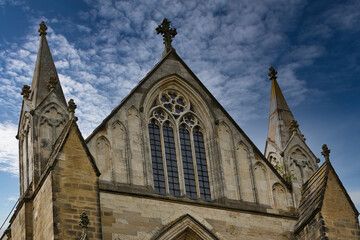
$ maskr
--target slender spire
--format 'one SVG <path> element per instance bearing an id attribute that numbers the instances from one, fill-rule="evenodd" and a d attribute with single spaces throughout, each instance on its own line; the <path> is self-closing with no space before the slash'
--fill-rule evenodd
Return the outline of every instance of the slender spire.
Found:
<path id="1" fill-rule="evenodd" d="M 271 88 L 270 111 L 269 119 L 268 138 L 269 140 L 276 144 L 279 149 L 283 149 L 290 138 L 293 132 L 296 132 L 299 126 L 295 120 L 291 112 L 280 88 L 277 82 L 277 72 L 272 65 L 269 69 L 269 75 L 271 82 Z"/>
<path id="2" fill-rule="evenodd" d="M 55 91 L 61 102 L 66 106 L 66 102 L 59 80 L 57 72 L 55 66 L 48 44 L 46 37 L 48 28 L 44 22 L 39 23 L 40 27 L 38 31 L 39 32 L 40 40 L 39 48 L 33 77 L 31 88 L 32 95 L 29 96 L 35 108 L 41 103 L 50 91 Z"/>
<path id="3" fill-rule="evenodd" d="M 161 24 L 156 28 L 157 34 L 159 34 L 163 35 L 163 42 L 165 45 L 165 49 L 163 53 L 163 56 L 167 54 L 170 50 L 174 49 L 171 44 L 172 40 L 177 34 L 177 32 L 175 28 L 171 28 L 170 25 L 171 22 L 164 18 Z"/>

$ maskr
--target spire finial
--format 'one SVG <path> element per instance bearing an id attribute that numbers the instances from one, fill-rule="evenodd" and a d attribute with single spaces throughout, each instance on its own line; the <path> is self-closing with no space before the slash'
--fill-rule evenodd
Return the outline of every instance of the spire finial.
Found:
<path id="1" fill-rule="evenodd" d="M 68 109 L 70 116 L 69 115 L 70 119 L 74 118 L 74 117 L 75 110 L 77 107 L 73 99 L 70 99 L 68 103 Z"/>
<path id="2" fill-rule="evenodd" d="M 55 89 L 56 86 L 58 82 L 57 78 L 54 76 L 50 76 L 52 77 L 49 77 L 48 83 L 48 87 L 50 91 L 54 89 Z"/>
<path id="3" fill-rule="evenodd" d="M 164 18 L 161 24 L 156 28 L 157 34 L 159 34 L 163 35 L 163 42 L 165 45 L 165 49 L 164 53 L 166 54 L 167 53 L 172 49 L 173 49 L 172 44 L 171 46 L 172 38 L 174 38 L 177 34 L 177 32 L 175 28 L 170 28 L 170 24 L 171 22 L 167 20 L 169 19 Z"/>
<path id="4" fill-rule="evenodd" d="M 21 95 L 23 95 L 23 98 L 28 98 L 31 92 L 30 86 L 28 85 L 24 85 L 22 89 Z"/>
<path id="5" fill-rule="evenodd" d="M 270 78 L 270 80 L 276 80 L 277 78 L 277 72 L 273 66 L 272 65 L 269 69 L 269 71 L 268 75 Z"/>
<path id="6" fill-rule="evenodd" d="M 323 144 L 322 149 L 323 151 L 320 153 L 324 156 L 325 160 L 326 161 L 330 161 L 329 156 L 330 152 L 330 148 L 329 150 L 326 144 Z"/>
<path id="7" fill-rule="evenodd" d="M 43 20 L 39 25 L 40 27 L 38 31 L 39 32 L 39 36 L 43 36 L 42 35 L 46 36 L 47 32 L 45 31 L 48 29 L 45 23 L 44 22 Z"/>

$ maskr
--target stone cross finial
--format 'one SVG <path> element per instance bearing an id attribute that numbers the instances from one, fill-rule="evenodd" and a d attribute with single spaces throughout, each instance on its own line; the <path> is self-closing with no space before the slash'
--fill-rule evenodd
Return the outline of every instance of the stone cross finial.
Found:
<path id="1" fill-rule="evenodd" d="M 299 125 L 296 120 L 291 120 L 289 126 L 290 131 L 292 132 L 296 132 L 299 126 Z"/>
<path id="2" fill-rule="evenodd" d="M 38 31 L 39 32 L 39 36 L 43 36 L 42 35 L 46 36 L 47 32 L 45 31 L 48 29 L 45 23 L 44 22 L 43 20 L 39 25 L 40 27 Z"/>
<path id="3" fill-rule="evenodd" d="M 171 44 L 173 36 L 174 38 L 177 34 L 177 32 L 175 28 L 170 28 L 170 23 L 172 23 L 165 18 L 164 18 L 161 24 L 156 28 L 157 34 L 159 34 L 163 35 L 163 42 L 165 45 L 165 51 L 163 52 L 168 53 L 173 48 Z"/>
<path id="4" fill-rule="evenodd" d="M 326 144 L 323 144 L 322 149 L 323 151 L 321 153 L 324 157 L 326 161 L 329 161 L 330 148 L 329 150 Z"/>
<path id="5" fill-rule="evenodd" d="M 74 118 L 75 109 L 77 108 L 77 107 L 73 99 L 70 99 L 68 103 L 68 108 L 67 108 L 70 114 L 70 119 Z"/>
<path id="6" fill-rule="evenodd" d="M 269 71 L 268 75 L 270 78 L 270 80 L 276 80 L 277 78 L 277 72 L 273 66 L 272 65 L 269 69 Z"/>
<path id="7" fill-rule="evenodd" d="M 48 87 L 50 91 L 54 89 L 55 89 L 56 86 L 58 82 L 57 78 L 53 76 L 51 76 L 48 81 Z"/>
<path id="8" fill-rule="evenodd" d="M 24 85 L 22 89 L 21 95 L 23 95 L 23 98 L 28 98 L 31 92 L 30 86 L 28 85 Z"/>

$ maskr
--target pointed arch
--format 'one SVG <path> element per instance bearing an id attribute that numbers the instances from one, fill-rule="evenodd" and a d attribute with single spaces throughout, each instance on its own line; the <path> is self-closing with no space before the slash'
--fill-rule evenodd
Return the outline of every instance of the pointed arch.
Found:
<path id="1" fill-rule="evenodd" d="M 109 140 L 104 136 L 101 136 L 97 138 L 96 143 L 96 163 L 101 173 L 101 178 L 104 180 L 111 181 L 112 179 L 112 168 L 111 149 L 111 145 Z"/>
<path id="2" fill-rule="evenodd" d="M 67 112 L 60 106 L 56 103 L 52 102 L 54 103 L 50 103 L 43 107 L 38 115 L 37 126 L 38 143 L 38 147 L 40 154 L 41 158 L 40 165 L 41 172 L 44 170 L 48 159 L 49 158 L 54 144 L 64 127 L 68 119 Z"/>
<path id="3" fill-rule="evenodd" d="M 241 141 L 237 143 L 235 151 L 236 151 L 237 168 L 238 172 L 240 188 L 242 200 L 247 201 L 254 201 L 253 187 L 253 183 L 251 171 L 252 171 L 251 166 L 251 160 L 249 156 L 249 150 L 247 146 L 246 146 L 244 142 Z"/>
<path id="4" fill-rule="evenodd" d="M 224 180 L 225 184 L 225 193 L 227 198 L 236 200 L 240 200 L 240 195 L 236 179 L 237 173 L 236 174 L 237 165 L 236 167 L 233 151 L 233 136 L 231 131 L 229 127 L 225 122 L 221 122 L 218 127 L 217 131 L 219 142 L 223 171 Z"/>
<path id="5" fill-rule="evenodd" d="M 129 176 L 130 176 L 129 171 L 128 153 L 127 146 L 127 142 L 128 134 L 126 129 L 123 123 L 118 120 L 116 120 L 112 125 L 112 156 L 114 168 L 114 180 L 117 182 L 126 183 L 130 183 Z"/>
<path id="6" fill-rule="evenodd" d="M 287 199 L 287 193 L 285 187 L 281 184 L 277 182 L 278 183 L 273 184 L 273 187 L 272 187 L 274 202 L 275 206 L 282 207 L 288 207 L 289 205 Z"/>
<path id="7" fill-rule="evenodd" d="M 127 124 L 127 128 L 129 132 L 129 141 L 130 155 L 129 161 L 131 172 L 130 179 L 132 184 L 139 185 L 145 185 L 145 180 L 144 161 L 143 163 L 144 155 L 143 150 L 142 127 L 141 116 L 139 110 L 135 106 L 131 106 L 127 112 L 127 117 L 128 119 Z"/>
<path id="8" fill-rule="evenodd" d="M 256 188 L 257 189 L 258 203 L 268 205 L 270 205 L 270 191 L 269 186 L 268 175 L 267 170 L 263 163 L 259 162 L 256 162 L 254 166 L 254 173 Z"/>
<path id="9" fill-rule="evenodd" d="M 168 226 L 161 232 L 152 238 L 152 240 L 181 240 L 185 239 L 198 240 L 218 240 L 218 238 L 209 230 L 202 224 L 190 215 L 186 214 L 175 221 Z"/>

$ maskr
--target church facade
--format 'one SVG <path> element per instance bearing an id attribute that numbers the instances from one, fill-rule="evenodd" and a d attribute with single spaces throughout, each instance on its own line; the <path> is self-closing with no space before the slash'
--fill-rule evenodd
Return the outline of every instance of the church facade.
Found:
<path id="1" fill-rule="evenodd" d="M 46 38 L 46 24 L 40 23 L 40 44 L 32 84 L 22 88 L 23 101 L 18 130 L 20 174 L 20 196 L 19 203 L 1 240 L 47 240 L 51 239 L 130 240 L 165 240 L 286 239 L 360 239 L 359 214 L 331 164 L 328 147 L 323 146 L 324 163 L 319 167 L 319 160 L 309 148 L 289 108 L 277 82 L 277 74 L 274 68 L 270 67 L 271 92 L 268 136 L 264 155 L 254 144 L 177 54 L 171 43 L 176 31 L 165 18 L 156 33 L 163 35 L 165 47 L 162 58 L 158 63 L 85 140 L 77 125 L 76 106 L 73 100 L 66 102 Z"/>

